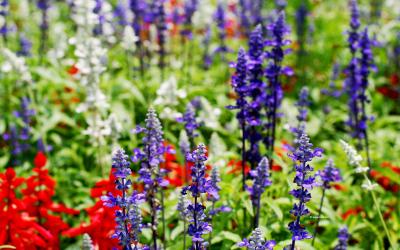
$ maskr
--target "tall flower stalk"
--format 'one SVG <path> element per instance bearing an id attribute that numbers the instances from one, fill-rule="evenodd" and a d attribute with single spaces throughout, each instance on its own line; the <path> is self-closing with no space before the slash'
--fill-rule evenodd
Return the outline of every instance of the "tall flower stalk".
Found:
<path id="1" fill-rule="evenodd" d="M 274 149 L 276 137 L 277 118 L 281 115 L 278 112 L 283 97 L 282 82 L 280 78 L 283 75 L 292 75 L 294 71 L 289 67 L 285 67 L 282 65 L 284 57 L 289 51 L 283 48 L 290 44 L 290 40 L 285 39 L 285 35 L 289 34 L 289 29 L 285 22 L 285 17 L 284 12 L 281 12 L 275 21 L 266 28 L 272 33 L 272 39 L 266 41 L 265 45 L 272 48 L 266 54 L 266 56 L 269 60 L 267 67 L 265 71 L 265 75 L 268 80 L 267 95 L 264 101 L 264 105 L 266 108 L 266 113 L 267 121 L 266 125 L 267 131 L 267 135 L 264 140 L 265 147 L 266 147 L 270 154 L 270 164 L 272 167 Z"/>
<path id="2" fill-rule="evenodd" d="M 273 240 L 266 241 L 263 236 L 263 233 L 260 228 L 255 228 L 252 233 L 249 239 L 243 239 L 243 241 L 237 244 L 240 247 L 245 247 L 249 250 L 273 250 L 273 249 L 276 244 L 277 243 Z"/>
<path id="3" fill-rule="evenodd" d="M 314 230 L 313 236 L 312 245 L 314 245 L 315 240 L 319 223 L 325 196 L 326 190 L 330 189 L 331 187 L 331 183 L 334 182 L 338 182 L 342 180 L 341 174 L 339 169 L 335 167 L 334 163 L 332 159 L 329 159 L 324 169 L 320 171 L 317 172 L 317 176 L 321 179 L 322 183 L 322 191 L 323 191 L 319 207 L 317 221 Z"/>
<path id="4" fill-rule="evenodd" d="M 3 21 L 1 26 L 0 27 L 0 34 L 2 37 L 4 44 L 7 45 L 8 40 L 9 26 L 8 28 L 7 18 L 9 14 L 9 0 L 0 0 L 0 17 Z"/>
<path id="5" fill-rule="evenodd" d="M 183 250 L 186 250 L 186 234 L 188 218 L 189 213 L 187 208 L 188 206 L 188 201 L 185 193 L 183 195 L 181 191 L 178 202 L 177 209 L 179 213 L 179 217 L 183 222 L 183 245 Z"/>
<path id="6" fill-rule="evenodd" d="M 140 161 L 139 180 L 143 182 L 146 200 L 150 207 L 151 211 L 151 225 L 153 245 L 153 249 L 158 249 L 157 244 L 158 232 L 157 228 L 158 224 L 158 219 L 159 209 L 162 213 L 163 235 L 165 232 L 165 224 L 163 199 L 164 193 L 163 188 L 168 185 L 168 181 L 164 180 L 165 170 L 160 168 L 160 165 L 165 161 L 164 154 L 170 149 L 164 146 L 163 134 L 161 124 L 154 109 L 149 109 L 145 122 L 146 124 L 145 128 L 137 127 L 136 130 L 137 133 L 144 133 L 144 136 L 142 140 L 143 144 L 143 149 L 138 148 L 134 149 L 134 155 L 131 157 L 132 161 L 136 162 Z M 161 194 L 161 205 L 157 198 L 157 195 L 160 190 Z"/>
<path id="7" fill-rule="evenodd" d="M 266 187 L 270 186 L 272 183 L 270 179 L 270 172 L 268 159 L 265 156 L 260 162 L 255 170 L 250 170 L 250 175 L 252 178 L 253 182 L 252 186 L 248 186 L 247 189 L 251 196 L 253 207 L 255 214 L 253 222 L 254 228 L 258 228 L 259 224 L 260 211 L 261 203 L 261 196 L 264 192 Z"/>
<path id="8" fill-rule="evenodd" d="M 334 250 L 347 250 L 348 241 L 350 236 L 350 233 L 349 235 L 347 227 L 343 227 L 339 229 L 338 233 L 338 237 L 339 243 L 335 246 Z"/>
<path id="9" fill-rule="evenodd" d="M 372 183 L 367 174 L 370 169 L 369 167 L 365 167 L 360 164 L 363 160 L 362 158 L 354 148 L 344 141 L 342 139 L 340 142 L 342 147 L 347 155 L 348 161 L 351 166 L 355 167 L 355 172 L 362 175 L 364 179 L 364 183 L 362 184 L 362 188 L 370 192 L 379 217 L 387 237 L 392 249 L 396 249 L 389 232 L 381 211 L 380 207 L 380 203 L 378 203 L 374 190 L 378 186 L 376 183 Z"/>
<path id="10" fill-rule="evenodd" d="M 117 149 L 113 155 L 112 162 L 113 174 L 116 178 L 116 189 L 120 191 L 120 195 L 115 196 L 111 193 L 101 197 L 104 205 L 111 208 L 116 207 L 117 209 L 115 213 L 116 227 L 112 238 L 117 238 L 120 244 L 124 250 L 142 249 L 138 246 L 139 238 L 139 234 L 142 228 L 142 219 L 138 205 L 143 199 L 143 195 L 136 192 L 132 192 L 131 196 L 128 192 L 131 187 L 132 183 L 128 178 L 131 174 L 129 158 L 125 153 L 123 149 Z"/>
<path id="11" fill-rule="evenodd" d="M 260 24 L 250 33 L 249 44 L 249 50 L 247 55 L 248 81 L 248 96 L 249 101 L 247 114 L 248 130 L 245 134 L 246 138 L 249 142 L 249 148 L 246 153 L 246 160 L 250 162 L 252 168 L 254 169 L 259 161 L 261 160 L 260 147 L 259 145 L 262 139 L 261 131 L 262 127 L 262 110 L 265 98 L 265 91 L 266 85 L 263 79 L 263 70 L 264 48 L 264 39 L 262 33 L 262 28 Z"/>
<path id="12" fill-rule="evenodd" d="M 50 7 L 50 0 L 37 0 L 37 7 L 40 9 L 42 17 L 40 27 L 41 34 L 40 45 L 39 50 L 40 60 L 42 60 L 47 48 L 46 47 L 47 45 L 49 25 L 48 15 L 48 11 Z"/>
<path id="13" fill-rule="evenodd" d="M 243 48 L 240 48 L 238 54 L 237 61 L 235 65 L 236 71 L 232 78 L 232 86 L 237 96 L 236 104 L 228 107 L 230 109 L 238 109 L 239 111 L 236 115 L 237 120 L 239 121 L 241 132 L 241 138 L 242 172 L 242 190 L 245 191 L 245 184 L 246 176 L 245 172 L 246 156 L 246 123 L 248 108 L 248 102 L 246 98 L 249 91 L 247 81 L 247 63 L 246 54 Z"/>
<path id="14" fill-rule="evenodd" d="M 206 216 L 205 211 L 206 207 L 200 203 L 201 196 L 210 192 L 213 192 L 213 188 L 210 184 L 210 180 L 207 180 L 205 176 L 206 170 L 205 162 L 207 159 L 205 146 L 203 144 L 199 144 L 197 148 L 192 153 L 187 155 L 187 160 L 193 163 L 191 175 L 192 179 L 191 185 L 187 186 L 182 190 L 182 194 L 187 194 L 185 193 L 190 192 L 192 197 L 192 201 L 188 204 L 187 208 L 189 213 L 189 222 L 188 233 L 192 238 L 192 245 L 191 249 L 196 250 L 201 250 L 208 244 L 202 237 L 202 235 L 210 233 L 212 230 L 211 226 L 206 220 Z"/>
<path id="15" fill-rule="evenodd" d="M 310 213 L 305 204 L 311 200 L 311 195 L 310 191 L 315 185 L 315 178 L 312 174 L 313 168 L 309 164 L 313 159 L 313 158 L 321 156 L 323 150 L 316 148 L 314 149 L 307 134 L 302 133 L 296 141 L 296 148 L 294 152 L 289 155 L 295 163 L 296 175 L 293 182 L 298 186 L 289 192 L 299 202 L 294 204 L 293 208 L 290 212 L 295 218 L 295 220 L 289 223 L 288 227 L 292 234 L 292 241 L 290 249 L 294 250 L 296 241 L 313 238 L 312 237 L 301 223 L 301 217 Z"/>

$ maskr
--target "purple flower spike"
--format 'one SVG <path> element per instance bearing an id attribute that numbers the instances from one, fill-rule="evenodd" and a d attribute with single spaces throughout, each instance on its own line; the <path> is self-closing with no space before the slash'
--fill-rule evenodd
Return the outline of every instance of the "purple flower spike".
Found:
<path id="1" fill-rule="evenodd" d="M 249 239 L 243 239 L 243 241 L 237 244 L 240 247 L 245 247 L 249 250 L 273 250 L 276 244 L 277 243 L 273 240 L 266 241 L 263 236 L 263 234 L 260 228 L 255 228 L 252 233 Z"/>
<path id="2" fill-rule="evenodd" d="M 324 189 L 330 189 L 331 187 L 331 183 L 334 182 L 338 182 L 342 180 L 341 174 L 339 169 L 335 167 L 334 163 L 332 159 L 329 159 L 324 169 L 320 171 L 317 172 L 317 177 L 318 175 L 321 179 L 322 183 Z"/>
<path id="3" fill-rule="evenodd" d="M 268 80 L 267 93 L 265 94 L 264 103 L 267 118 L 266 127 L 268 130 L 267 135 L 264 140 L 264 143 L 269 152 L 273 152 L 275 143 L 275 138 L 277 118 L 282 114 L 277 113 L 282 101 L 283 97 L 282 83 L 280 79 L 282 75 L 293 75 L 293 70 L 289 67 L 284 67 L 282 64 L 285 55 L 289 53 L 288 49 L 283 48 L 292 42 L 284 37 L 290 32 L 290 28 L 286 25 L 284 12 L 280 12 L 275 21 L 270 24 L 267 28 L 271 34 L 272 38 L 265 41 L 265 45 L 272 48 L 264 54 L 268 60 L 268 64 L 264 72 L 265 76 Z"/>
<path id="4" fill-rule="evenodd" d="M 339 241 L 338 245 L 335 246 L 334 250 L 347 250 L 348 241 L 350 236 L 350 233 L 349 235 L 347 227 L 343 227 L 339 229 L 338 237 Z"/>
<path id="5" fill-rule="evenodd" d="M 293 182 L 299 187 L 290 191 L 290 193 L 299 202 L 294 204 L 293 209 L 289 212 L 296 217 L 294 221 L 289 223 L 288 227 L 292 234 L 292 239 L 291 250 L 295 249 L 295 241 L 312 238 L 300 221 L 301 217 L 310 213 L 305 204 L 311 199 L 311 195 L 310 191 L 315 184 L 315 180 L 314 176 L 310 175 L 313 169 L 309 164 L 315 157 L 321 157 L 322 149 L 313 149 L 309 138 L 306 134 L 302 134 L 296 141 L 296 148 L 293 153 L 289 155 L 293 160 L 295 165 L 296 175 Z"/>
<path id="6" fill-rule="evenodd" d="M 214 188 L 211 181 L 205 178 L 206 170 L 205 161 L 207 160 L 206 151 L 206 147 L 201 143 L 193 153 L 187 155 L 187 161 L 191 162 L 193 163 L 191 177 L 192 175 L 192 181 L 191 185 L 187 186 L 182 190 L 182 194 L 187 194 L 185 193 L 190 192 L 192 196 L 194 201 L 189 203 L 187 207 L 189 219 L 190 223 L 188 229 L 188 233 L 192 238 L 192 250 L 201 250 L 204 246 L 208 244 L 202 237 L 202 235 L 207 234 L 212 231 L 211 225 L 206 222 L 205 206 L 201 204 L 199 199 L 202 194 L 205 194 L 215 192 Z"/>
<path id="7" fill-rule="evenodd" d="M 132 183 L 128 178 L 131 174 L 130 164 L 128 155 L 126 155 L 124 149 L 118 149 L 113 153 L 112 164 L 113 174 L 116 178 L 115 184 L 117 190 L 120 190 L 122 195 L 115 196 L 111 193 L 101 197 L 101 199 L 105 207 L 117 207 L 115 214 L 116 226 L 115 231 L 111 238 L 117 238 L 120 244 L 123 248 L 128 250 L 137 249 L 137 245 L 139 240 L 139 235 L 142 228 L 142 218 L 140 212 L 139 205 L 143 200 L 143 195 L 136 192 L 133 192 L 130 196 L 128 192 L 131 187 Z M 135 248 L 131 247 L 135 244 Z"/>

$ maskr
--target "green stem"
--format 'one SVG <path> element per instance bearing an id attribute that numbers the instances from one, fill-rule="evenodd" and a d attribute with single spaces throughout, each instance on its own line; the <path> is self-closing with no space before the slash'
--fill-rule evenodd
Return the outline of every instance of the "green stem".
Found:
<path id="1" fill-rule="evenodd" d="M 377 209 L 379 217 L 383 226 L 387 237 L 390 244 L 392 248 L 392 249 L 396 249 L 395 246 L 392 241 L 390 236 L 389 231 L 385 222 L 380 208 L 376 198 L 375 194 L 373 190 L 371 190 L 371 194 L 375 205 Z M 367 180 L 369 180 L 365 173 L 364 176 Z"/>

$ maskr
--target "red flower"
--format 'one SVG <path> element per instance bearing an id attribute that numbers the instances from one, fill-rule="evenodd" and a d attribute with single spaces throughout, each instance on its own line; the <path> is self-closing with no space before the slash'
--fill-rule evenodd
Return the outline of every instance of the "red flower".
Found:
<path id="1" fill-rule="evenodd" d="M 16 190 L 22 185 L 25 180 L 24 178 L 16 177 L 15 171 L 11 168 L 8 168 L 5 173 L 0 173 L 0 245 L 6 244 L 14 246 L 18 249 L 35 250 L 40 248 L 43 249 L 48 249 L 48 242 L 54 241 L 53 235 L 47 230 L 35 222 L 35 218 L 31 217 L 26 212 L 26 205 L 22 200 L 17 197 Z"/>
<path id="2" fill-rule="evenodd" d="M 377 90 L 378 92 L 387 97 L 394 100 L 398 99 L 400 96 L 400 92 L 391 86 L 380 86 L 382 87 L 378 87 Z"/>
<path id="3" fill-rule="evenodd" d="M 90 235 L 94 245 L 98 247 L 100 250 L 105 249 L 103 250 L 114 249 L 118 249 L 118 239 L 111 239 L 112 234 L 114 233 L 116 224 L 115 221 L 115 212 L 116 208 L 111 208 L 105 207 L 100 199 L 100 197 L 110 192 L 117 196 L 121 192 L 115 188 L 115 178 L 111 170 L 110 174 L 109 179 L 101 180 L 95 184 L 91 191 L 91 196 L 96 199 L 96 203 L 91 207 L 85 209 L 89 216 L 90 222 L 88 223 L 83 223 L 77 227 L 69 229 L 63 232 L 63 235 L 69 237 L 74 237 L 86 233 Z"/>
<path id="4" fill-rule="evenodd" d="M 52 234 L 53 240 L 47 242 L 46 249 L 59 249 L 59 234 L 63 231 L 69 228 L 68 224 L 61 219 L 61 214 L 70 214 L 72 215 L 79 214 L 79 211 L 67 207 L 61 204 L 57 204 L 52 201 L 52 198 L 55 194 L 55 188 L 56 182 L 49 174 L 49 170 L 44 168 L 48 159 L 46 157 L 42 152 L 38 152 L 34 160 L 35 169 L 33 169 L 34 175 L 26 179 L 26 187 L 21 191 L 24 196 L 23 201 L 26 206 L 26 210 L 29 215 L 36 219 L 36 222 Z"/>
<path id="5" fill-rule="evenodd" d="M 229 167 L 233 168 L 227 172 L 230 174 L 238 174 L 242 172 L 242 161 L 240 160 L 230 160 L 228 163 L 228 167 Z M 250 169 L 249 165 L 246 162 L 245 167 L 245 174 L 247 175 L 249 173 Z"/>
<path id="6" fill-rule="evenodd" d="M 39 151 L 35 157 L 34 159 L 34 163 L 35 167 L 40 168 L 45 166 L 47 162 L 47 158 L 46 157 L 43 153 L 44 152 Z"/>
<path id="7" fill-rule="evenodd" d="M 343 213 L 341 217 L 342 217 L 343 220 L 345 220 L 352 215 L 357 215 L 361 213 L 361 212 L 365 210 L 363 208 L 359 206 L 360 207 L 352 208 L 348 209 L 345 213 Z"/>
<path id="8" fill-rule="evenodd" d="M 79 74 L 79 69 L 77 68 L 75 64 L 73 65 L 69 68 L 67 72 L 71 75 L 72 75 L 72 76 L 77 74 L 78 72 Z"/>
<path id="9" fill-rule="evenodd" d="M 385 176 L 380 172 L 376 170 L 371 170 L 370 174 L 373 179 L 381 186 L 386 190 L 395 193 L 397 193 L 400 189 L 399 185 L 395 183 L 393 183 L 389 177 Z M 392 170 L 394 174 L 396 174 L 400 175 L 400 168 L 392 165 L 390 162 L 384 162 L 380 165 L 384 168 L 388 168 Z"/>

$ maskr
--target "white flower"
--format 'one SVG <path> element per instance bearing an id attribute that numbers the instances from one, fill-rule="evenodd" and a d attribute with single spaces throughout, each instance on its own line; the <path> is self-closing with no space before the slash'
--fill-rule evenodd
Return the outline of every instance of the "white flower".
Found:
<path id="1" fill-rule="evenodd" d="M 124 29 L 121 44 L 122 47 L 126 50 L 133 53 L 134 52 L 136 51 L 136 43 L 139 39 L 139 37 L 135 35 L 134 29 L 130 26 L 128 25 L 124 27 Z"/>
<path id="2" fill-rule="evenodd" d="M 20 79 L 25 82 L 30 83 L 32 82 L 32 77 L 26 64 L 25 61 L 24 57 L 20 57 L 8 49 L 4 47 L 1 51 L 5 59 L 3 64 L 1 67 L 1 71 L 5 73 L 8 73 L 13 71 L 20 76 Z"/>
<path id="3" fill-rule="evenodd" d="M 362 188 L 366 189 L 366 190 L 370 191 L 374 189 L 378 186 L 376 183 L 371 183 L 371 182 L 368 178 L 365 183 L 362 184 Z"/>
<path id="4" fill-rule="evenodd" d="M 368 171 L 368 168 L 362 167 L 361 164 L 362 158 L 355 149 L 346 142 L 342 140 L 340 140 L 340 142 L 348 158 L 349 162 L 349 164 L 355 167 L 356 167 L 356 172 L 360 173 Z"/>
<path id="5" fill-rule="evenodd" d="M 182 99 L 186 98 L 186 91 L 182 89 L 178 89 L 177 85 L 177 81 L 175 77 L 171 75 L 171 77 L 162 83 L 157 91 L 157 97 L 155 101 L 154 102 L 155 105 L 166 106 L 175 106 L 179 104 L 179 103 L 178 99 Z"/>

